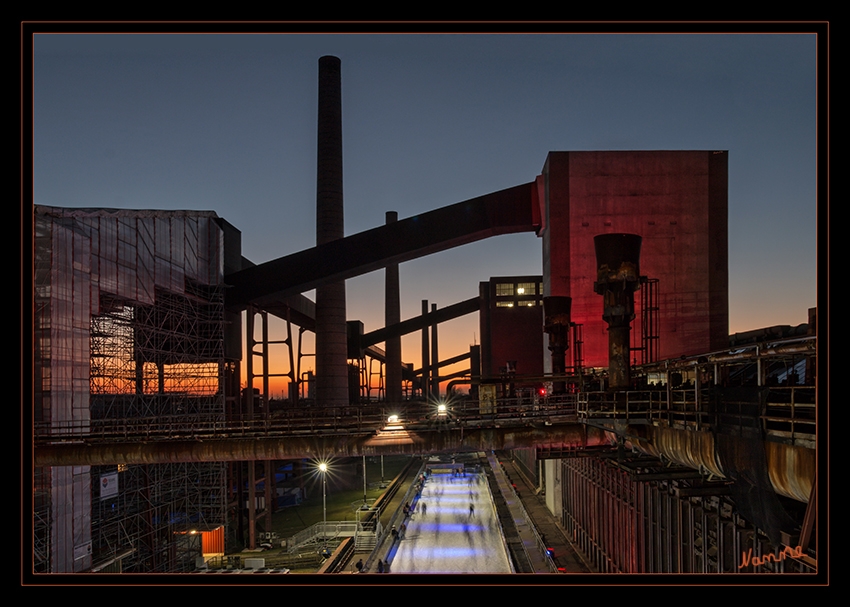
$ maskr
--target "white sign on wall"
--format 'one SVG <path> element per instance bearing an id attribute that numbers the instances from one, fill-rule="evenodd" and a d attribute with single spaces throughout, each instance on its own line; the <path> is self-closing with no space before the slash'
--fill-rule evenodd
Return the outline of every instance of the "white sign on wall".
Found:
<path id="1" fill-rule="evenodd" d="M 114 472 L 100 476 L 100 498 L 105 499 L 116 496 L 118 493 L 118 473 Z"/>

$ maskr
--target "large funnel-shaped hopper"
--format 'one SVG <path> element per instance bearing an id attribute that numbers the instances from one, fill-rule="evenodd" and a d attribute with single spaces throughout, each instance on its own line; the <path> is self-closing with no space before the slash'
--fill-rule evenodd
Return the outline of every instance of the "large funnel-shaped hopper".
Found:
<path id="1" fill-rule="evenodd" d="M 640 278 L 639 264 L 642 239 L 640 236 L 631 234 L 604 234 L 594 237 L 594 241 L 597 263 L 597 283 L 611 284 L 616 283 L 632 283 L 635 291 Z"/>

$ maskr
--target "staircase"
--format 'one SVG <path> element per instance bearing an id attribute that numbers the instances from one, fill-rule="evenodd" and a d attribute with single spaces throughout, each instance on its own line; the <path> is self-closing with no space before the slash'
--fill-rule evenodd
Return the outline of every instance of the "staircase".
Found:
<path id="1" fill-rule="evenodd" d="M 296 552 L 307 546 L 328 542 L 332 544 L 337 544 L 345 538 L 350 537 L 355 537 L 355 550 L 371 551 L 376 545 L 377 532 L 373 530 L 364 530 L 360 522 L 346 521 L 335 522 L 329 521 L 317 523 L 291 537 L 286 543 L 287 551 L 291 554 Z"/>

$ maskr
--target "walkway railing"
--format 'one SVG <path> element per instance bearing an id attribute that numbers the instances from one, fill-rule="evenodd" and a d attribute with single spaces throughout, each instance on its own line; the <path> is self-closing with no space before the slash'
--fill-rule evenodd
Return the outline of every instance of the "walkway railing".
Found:
<path id="1" fill-rule="evenodd" d="M 488 426 L 513 420 L 520 421 L 575 415 L 575 395 L 544 399 L 508 398 L 487 402 L 485 410 L 477 400 L 463 400 L 452 402 L 444 412 L 432 404 L 411 401 L 392 408 L 379 404 L 354 405 L 345 407 L 323 407 L 319 405 L 302 405 L 287 407 L 268 415 L 182 414 L 127 418 L 73 420 L 34 423 L 34 439 L 37 444 L 85 440 L 106 442 L 189 440 L 202 440 L 345 434 L 373 434 L 386 426 L 391 415 L 396 415 L 405 428 L 413 430 L 435 428 L 443 424 L 458 423 Z"/>
<path id="2" fill-rule="evenodd" d="M 36 444 L 84 441 L 93 442 L 200 440 L 294 436 L 374 434 L 387 426 L 390 415 L 398 416 L 399 423 L 407 430 L 422 431 L 460 424 L 466 427 L 491 427 L 513 423 L 552 422 L 625 421 L 629 423 L 658 423 L 700 429 L 712 423 L 710 388 L 691 389 L 652 389 L 617 392 L 587 391 L 557 395 L 476 400 L 462 399 L 447 403 L 442 411 L 436 404 L 411 401 L 392 408 L 379 404 L 354 405 L 345 407 L 324 407 L 317 405 L 302 405 L 287 407 L 268 415 L 226 415 L 222 414 L 166 415 L 149 417 L 38 422 L 34 424 L 34 440 Z M 793 442 L 813 440 L 815 432 L 816 389 L 811 386 L 769 387 L 766 410 L 761 414 L 761 422 L 766 431 Z"/>
<path id="3" fill-rule="evenodd" d="M 299 532 L 287 540 L 286 548 L 289 553 L 294 553 L 305 546 L 330 541 L 333 545 L 348 537 L 354 537 L 361 531 L 358 523 L 351 521 L 321 521 L 306 529 Z"/>
<path id="4" fill-rule="evenodd" d="M 583 392 L 578 395 L 576 414 L 578 420 L 585 423 L 593 421 L 599 422 L 622 421 L 629 423 L 659 423 L 667 426 L 696 430 L 708 429 L 716 424 L 720 415 L 727 422 L 737 414 L 749 424 L 759 424 L 763 431 L 778 440 L 801 445 L 814 444 L 816 433 L 816 390 L 814 386 L 770 386 L 763 388 L 765 392 L 763 407 L 752 413 L 753 405 L 762 403 L 739 403 L 749 411 L 745 414 L 735 412 L 736 402 L 725 402 L 722 414 L 717 410 L 710 388 L 705 387 L 698 389 L 692 387 L 684 389 L 625 391 L 620 393 L 602 392 Z"/>
<path id="5" fill-rule="evenodd" d="M 376 539 L 374 548 L 368 556 L 364 565 L 364 571 L 370 571 L 372 567 L 372 563 L 375 558 L 382 559 L 386 557 L 386 551 L 390 549 L 386 544 L 390 538 L 393 529 L 401 526 L 408 514 L 404 512 L 403 508 L 399 506 L 393 513 L 388 523 L 385 527 L 377 529 L 375 537 Z M 416 480 L 411 483 L 408 488 L 400 503 L 405 504 L 415 502 L 417 496 L 422 489 L 422 485 L 420 480 L 426 469 L 426 462 L 423 462 L 419 470 L 416 475 Z"/>
<path id="6" fill-rule="evenodd" d="M 512 503 L 511 508 L 518 510 L 531 533 L 534 539 L 534 543 L 540 555 L 544 560 L 547 567 L 551 573 L 557 573 L 558 569 L 550 553 L 533 520 L 526 510 L 522 501 L 517 493 L 516 487 L 509 480 L 505 479 L 501 489 L 503 493 L 507 490 L 513 494 L 514 499 Z M 491 469 L 497 474 L 504 476 L 506 473 L 500 462 L 492 455 L 490 457 Z M 528 547 L 522 542 L 522 548 L 529 563 L 533 563 L 535 561 L 528 552 Z M 491 498 L 492 500 L 492 488 L 490 488 Z M 498 467 L 493 464 L 499 464 Z"/>

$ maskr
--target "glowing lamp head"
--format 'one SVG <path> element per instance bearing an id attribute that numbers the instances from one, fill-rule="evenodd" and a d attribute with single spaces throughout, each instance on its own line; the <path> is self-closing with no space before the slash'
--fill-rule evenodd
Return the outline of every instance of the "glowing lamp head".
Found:
<path id="1" fill-rule="evenodd" d="M 326 472 L 328 467 L 326 463 L 323 462 L 319 464 L 319 470 L 322 472 Z"/>
<path id="2" fill-rule="evenodd" d="M 398 423 L 399 419 L 398 415 L 390 415 L 388 418 L 388 422 L 393 424 Z"/>

